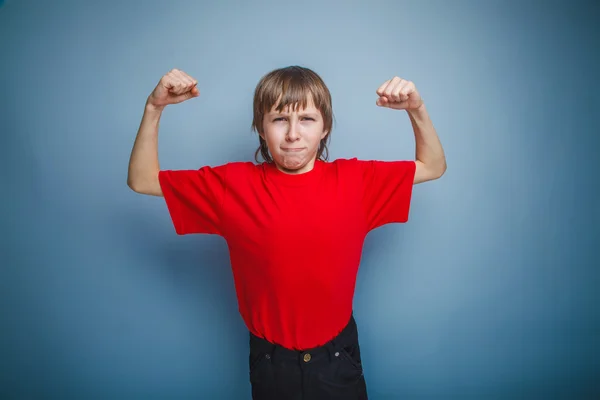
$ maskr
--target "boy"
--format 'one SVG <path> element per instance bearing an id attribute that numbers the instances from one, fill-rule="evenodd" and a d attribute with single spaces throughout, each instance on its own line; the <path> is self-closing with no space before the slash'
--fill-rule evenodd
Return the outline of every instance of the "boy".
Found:
<path id="1" fill-rule="evenodd" d="M 377 106 L 407 111 L 416 138 L 416 160 L 390 162 L 343 159 L 327 162 L 327 145 L 331 132 L 333 115 L 330 92 L 320 77 L 309 69 L 295 66 L 273 70 L 261 79 L 255 90 L 253 128 L 259 135 L 259 147 L 255 156 L 262 155 L 264 163 L 236 162 L 214 167 L 205 166 L 197 170 L 161 170 L 158 161 L 158 125 L 163 108 L 198 96 L 197 81 L 182 71 L 172 70 L 164 76 L 149 97 L 131 155 L 128 180 L 129 187 L 139 193 L 164 197 L 177 234 L 217 234 L 227 240 L 240 313 L 250 332 L 249 376 L 253 399 L 368 399 L 361 361 L 357 328 L 352 312 L 352 302 L 364 238 L 371 230 L 388 223 L 407 221 L 413 184 L 441 178 L 446 168 L 444 152 L 421 98 L 413 83 L 396 77 L 383 83 L 377 90 Z"/>

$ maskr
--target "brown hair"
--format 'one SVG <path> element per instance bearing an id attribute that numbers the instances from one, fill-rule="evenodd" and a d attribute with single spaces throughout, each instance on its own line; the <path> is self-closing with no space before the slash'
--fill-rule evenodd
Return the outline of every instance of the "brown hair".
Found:
<path id="1" fill-rule="evenodd" d="M 298 66 L 290 66 L 274 70 L 263 76 L 257 85 L 254 94 L 252 130 L 259 133 L 259 146 L 255 153 L 255 158 L 258 163 L 259 152 L 266 162 L 273 162 L 268 150 L 267 143 L 260 135 L 263 131 L 263 119 L 265 114 L 271 111 L 276 102 L 281 99 L 276 110 L 280 112 L 289 105 L 293 106 L 295 110 L 306 107 L 310 95 L 316 108 L 321 112 L 324 120 L 324 131 L 329 132 L 321 141 L 317 153 L 317 158 L 326 161 L 329 155 L 327 145 L 330 137 L 334 119 L 330 92 L 321 77 L 313 71 L 307 68 Z"/>

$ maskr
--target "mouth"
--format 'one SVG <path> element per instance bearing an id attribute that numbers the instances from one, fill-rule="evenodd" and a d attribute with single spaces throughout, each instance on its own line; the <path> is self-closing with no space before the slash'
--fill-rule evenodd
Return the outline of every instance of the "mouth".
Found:
<path id="1" fill-rule="evenodd" d="M 283 148 L 281 149 L 285 152 L 299 152 L 305 149 L 303 148 Z"/>

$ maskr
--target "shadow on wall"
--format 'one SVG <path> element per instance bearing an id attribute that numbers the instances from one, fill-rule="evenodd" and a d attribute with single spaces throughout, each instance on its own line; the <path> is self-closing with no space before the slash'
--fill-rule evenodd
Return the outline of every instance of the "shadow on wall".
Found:
<path id="1" fill-rule="evenodd" d="M 227 243 L 223 238 L 217 235 L 194 234 L 190 235 L 176 235 L 164 198 L 132 193 L 134 197 L 130 202 L 131 206 L 126 208 L 115 207 L 110 230 L 119 232 L 117 239 L 126 243 L 115 243 L 117 247 L 126 249 L 129 254 L 128 258 L 137 261 L 130 264 L 130 268 L 143 268 L 142 274 L 153 274 L 167 285 L 190 303 L 191 319 L 202 318 L 197 315 L 207 312 L 218 317 L 220 321 L 227 324 L 230 331 L 239 331 L 243 324 L 239 314 Z M 253 149 L 245 148 L 230 152 L 227 159 L 246 161 L 250 159 L 249 152 L 253 153 Z M 207 330 L 205 324 L 198 320 L 199 329 Z M 200 168 L 199 164 L 188 168 Z"/>
<path id="2" fill-rule="evenodd" d="M 119 226 L 122 231 L 119 236 L 128 240 L 127 246 L 136 262 L 130 264 L 130 267 L 143 268 L 145 272 L 159 274 L 185 297 L 190 296 L 197 306 L 203 307 L 210 303 L 212 309 L 229 305 L 225 308 L 230 309 L 234 300 L 233 281 L 227 245 L 222 237 L 215 235 L 176 235 L 163 198 L 148 198 L 141 201 L 151 203 L 152 207 L 136 207 L 114 215 L 115 226 Z M 227 311 L 223 309 L 218 313 Z"/>

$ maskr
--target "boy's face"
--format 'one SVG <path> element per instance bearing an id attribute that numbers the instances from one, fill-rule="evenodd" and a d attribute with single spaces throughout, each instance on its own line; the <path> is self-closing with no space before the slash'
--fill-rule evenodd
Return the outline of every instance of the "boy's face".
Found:
<path id="1" fill-rule="evenodd" d="M 320 142 L 329 133 L 324 131 L 324 122 L 320 112 L 309 97 L 306 108 L 294 110 L 293 107 L 287 107 L 280 113 L 276 111 L 277 103 L 270 112 L 265 114 L 263 122 L 263 132 L 261 136 L 266 142 L 273 160 L 279 169 L 285 172 L 294 174 L 308 172 L 313 168 Z"/>

